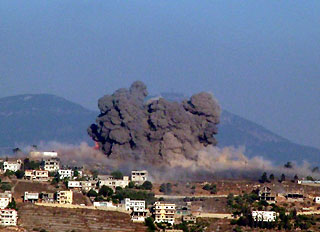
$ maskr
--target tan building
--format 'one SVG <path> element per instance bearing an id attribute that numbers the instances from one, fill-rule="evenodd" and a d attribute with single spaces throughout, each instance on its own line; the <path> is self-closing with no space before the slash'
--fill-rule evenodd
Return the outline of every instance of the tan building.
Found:
<path id="1" fill-rule="evenodd" d="M 175 219 L 176 205 L 174 204 L 158 202 L 155 202 L 154 207 L 154 211 L 155 221 L 156 223 L 160 223 L 162 222 L 167 223 L 174 224 Z"/>
<path id="2" fill-rule="evenodd" d="M 148 171 L 144 170 L 139 171 L 135 170 L 134 169 L 131 173 L 131 181 L 141 184 L 142 184 L 146 181 L 148 180 Z"/>
<path id="3" fill-rule="evenodd" d="M 48 181 L 49 177 L 49 171 L 45 170 L 26 170 L 25 173 L 25 179 L 37 181 Z"/>
<path id="4" fill-rule="evenodd" d="M 44 163 L 43 169 L 48 171 L 51 172 L 55 172 L 59 170 L 60 168 L 60 162 L 58 158 L 50 158 L 52 159 L 45 160 Z"/>
<path id="5" fill-rule="evenodd" d="M 73 192 L 71 191 L 58 191 L 57 194 L 57 202 L 60 204 L 72 204 L 73 200 Z"/>

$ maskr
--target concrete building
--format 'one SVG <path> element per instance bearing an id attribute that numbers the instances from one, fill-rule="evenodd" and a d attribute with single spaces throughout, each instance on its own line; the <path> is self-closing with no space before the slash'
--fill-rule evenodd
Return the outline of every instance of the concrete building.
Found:
<path id="1" fill-rule="evenodd" d="M 147 214 L 147 210 L 145 208 L 145 204 L 146 204 L 144 200 L 132 200 L 129 198 L 125 198 L 121 203 L 124 209 L 131 212 L 131 220 L 134 222 L 144 222 Z"/>
<path id="2" fill-rule="evenodd" d="M 59 159 L 55 158 L 50 158 L 52 159 L 45 160 L 44 163 L 43 169 L 48 171 L 51 172 L 55 172 L 59 170 L 60 168 L 60 163 Z"/>
<path id="3" fill-rule="evenodd" d="M 37 202 L 39 199 L 39 193 L 35 193 L 25 192 L 24 195 L 24 201 L 27 202 Z"/>
<path id="4" fill-rule="evenodd" d="M 276 220 L 277 214 L 275 211 L 252 211 L 252 217 L 254 221 L 259 221 L 270 222 L 274 222 Z"/>
<path id="5" fill-rule="evenodd" d="M 55 199 L 54 197 L 54 193 L 45 192 L 41 192 L 39 195 L 40 198 L 42 202 L 44 202 L 53 203 Z"/>
<path id="6" fill-rule="evenodd" d="M 60 204 L 72 204 L 73 200 L 73 192 L 71 191 L 58 191 L 57 194 L 57 202 Z"/>
<path id="7" fill-rule="evenodd" d="M 190 215 L 184 215 L 186 216 L 182 216 L 182 220 L 183 222 L 192 223 L 196 224 L 197 220 L 196 222 L 196 216 Z"/>
<path id="8" fill-rule="evenodd" d="M 315 203 L 319 204 L 320 202 L 320 197 L 315 197 L 314 200 Z"/>
<path id="9" fill-rule="evenodd" d="M 0 225 L 3 226 L 16 226 L 17 224 L 18 215 L 16 210 L 12 209 L 2 209 L 4 210 L 0 210 Z"/>
<path id="10" fill-rule="evenodd" d="M 272 194 L 272 192 L 270 188 L 266 186 L 265 186 L 261 188 L 260 187 L 258 194 L 259 199 L 260 201 L 263 200 L 269 203 L 270 204 L 275 204 L 276 202 L 276 198 L 275 194 Z"/>
<path id="11" fill-rule="evenodd" d="M 104 185 L 114 189 L 117 187 L 125 188 L 125 187 L 129 185 L 129 178 L 128 176 L 124 176 L 123 179 L 115 179 L 111 177 L 112 178 L 106 179 L 100 179 L 98 183 L 100 189 L 103 185 Z"/>
<path id="12" fill-rule="evenodd" d="M 114 203 L 110 202 L 102 201 L 104 202 L 93 202 L 93 206 L 96 207 L 101 207 L 114 208 L 114 209 L 118 207 L 112 204 Z"/>
<path id="13" fill-rule="evenodd" d="M 174 204 L 159 202 L 155 202 L 154 207 L 154 211 L 155 221 L 156 223 L 160 223 L 162 222 L 167 223 L 174 224 L 175 218 L 176 205 Z"/>
<path id="14" fill-rule="evenodd" d="M 81 182 L 81 186 L 82 190 L 87 192 L 91 190 L 90 189 L 95 187 L 96 185 L 96 181 L 79 181 Z"/>
<path id="15" fill-rule="evenodd" d="M 48 181 L 49 179 L 49 171 L 45 170 L 27 170 L 26 169 L 24 178 L 28 180 L 39 181 Z"/>
<path id="16" fill-rule="evenodd" d="M 19 159 L 15 161 L 4 161 L 3 163 L 3 167 L 5 173 L 7 170 L 15 172 L 19 170 L 20 170 L 22 163 L 23 162 Z"/>
<path id="17" fill-rule="evenodd" d="M 73 170 L 71 169 L 62 169 L 58 170 L 58 171 L 60 178 L 60 179 L 64 179 L 67 178 L 71 180 L 73 176 Z"/>
<path id="18" fill-rule="evenodd" d="M 58 157 L 58 153 L 53 151 L 51 152 L 45 152 L 35 151 L 31 151 L 30 153 L 29 151 L 29 156 L 32 158 L 37 158 L 41 157 L 46 158 L 54 158 Z"/>
<path id="19" fill-rule="evenodd" d="M 144 170 L 139 171 L 135 170 L 134 169 L 131 173 L 131 181 L 132 181 L 139 184 L 143 184 L 144 182 L 148 180 L 148 171 Z"/>
<path id="20" fill-rule="evenodd" d="M 10 201 L 11 201 L 9 197 L 0 197 L 0 209 L 4 209 L 9 205 Z"/>
<path id="21" fill-rule="evenodd" d="M 9 198 L 10 202 L 12 201 L 12 192 L 10 191 L 6 191 L 2 193 L 0 193 L 0 197 L 5 197 Z"/>
<path id="22" fill-rule="evenodd" d="M 68 188 L 71 189 L 82 189 L 82 186 L 80 181 L 68 181 Z"/>
<path id="23" fill-rule="evenodd" d="M 287 201 L 292 202 L 297 202 L 295 201 L 303 202 L 305 197 L 304 196 L 303 194 L 299 193 L 287 193 L 285 196 L 287 200 Z"/>

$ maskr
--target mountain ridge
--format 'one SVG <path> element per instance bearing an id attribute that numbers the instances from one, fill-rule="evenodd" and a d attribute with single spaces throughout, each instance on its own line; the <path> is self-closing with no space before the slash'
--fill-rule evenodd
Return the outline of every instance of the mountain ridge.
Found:
<path id="1" fill-rule="evenodd" d="M 83 141 L 93 144 L 86 131 L 89 125 L 94 122 L 98 112 L 89 109 L 58 96 L 49 94 L 22 94 L 22 95 L 0 98 L 0 153 L 9 152 L 13 147 L 37 144 L 41 141 L 47 142 L 52 141 L 67 143 L 77 144 Z M 311 162 L 320 163 L 320 150 L 312 147 L 296 144 L 283 137 L 278 135 L 258 124 L 224 110 L 222 113 L 217 138 L 219 147 L 231 146 L 238 147 L 245 147 L 245 153 L 248 157 L 261 156 L 275 163 L 283 163 L 287 161 L 292 161 L 301 162 L 305 159 Z M 183 95 L 175 94 L 170 97 L 170 93 L 163 93 L 162 97 L 171 100 L 178 101 L 186 97 Z"/>

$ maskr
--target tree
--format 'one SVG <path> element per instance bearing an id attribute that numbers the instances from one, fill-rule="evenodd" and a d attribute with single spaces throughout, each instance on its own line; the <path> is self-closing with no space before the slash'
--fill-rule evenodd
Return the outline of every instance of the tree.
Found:
<path id="1" fill-rule="evenodd" d="M 135 184 L 134 182 L 130 181 L 128 185 L 129 188 L 134 188 Z"/>
<path id="2" fill-rule="evenodd" d="M 9 202 L 8 208 L 17 210 L 16 202 L 15 201 L 13 197 L 10 203 Z"/>
<path id="3" fill-rule="evenodd" d="M 152 217 L 147 217 L 145 220 L 145 224 L 148 228 L 148 231 L 151 232 L 155 231 L 156 230 L 156 226 L 154 225 L 154 221 Z"/>
<path id="4" fill-rule="evenodd" d="M 78 170 L 74 170 L 74 177 L 78 177 L 79 175 L 79 174 Z"/>
<path id="5" fill-rule="evenodd" d="M 268 173 L 264 172 L 261 177 L 259 181 L 262 183 L 264 183 L 268 181 L 267 174 Z"/>
<path id="6" fill-rule="evenodd" d="M 104 185 L 100 188 L 99 193 L 99 195 L 103 195 L 105 197 L 114 195 L 113 194 L 113 190 L 109 187 Z"/>
<path id="7" fill-rule="evenodd" d="M 312 170 L 312 172 L 319 172 L 319 167 L 314 167 Z"/>
<path id="8" fill-rule="evenodd" d="M 160 188 L 160 192 L 163 192 L 165 194 L 170 194 L 172 191 L 172 187 L 171 183 L 166 183 L 166 184 L 164 183 L 162 184 L 161 184 Z"/>
<path id="9" fill-rule="evenodd" d="M 294 177 L 294 181 L 298 181 L 299 177 L 298 179 L 297 173 Z"/>
<path id="10" fill-rule="evenodd" d="M 282 174 L 280 179 L 280 183 L 281 182 L 285 181 L 286 177 L 285 178 L 285 174 Z"/>
<path id="11" fill-rule="evenodd" d="M 271 180 L 269 181 L 274 181 L 275 177 L 274 178 L 274 174 L 270 174 L 269 179 Z"/>
<path id="12" fill-rule="evenodd" d="M 15 173 L 15 174 L 18 179 L 22 179 L 23 178 L 25 174 L 24 171 L 20 170 L 17 170 Z"/>
<path id="13" fill-rule="evenodd" d="M 291 162 L 287 162 L 284 166 L 286 168 L 292 168 L 293 167 Z"/>
<path id="14" fill-rule="evenodd" d="M 112 175 L 114 179 L 123 179 L 123 175 L 121 171 L 117 170 L 115 171 L 114 171 L 110 174 Z"/>
<path id="15" fill-rule="evenodd" d="M 14 154 L 16 154 L 22 152 L 22 150 L 21 149 L 17 147 L 18 148 L 15 148 L 12 150 Z"/>
<path id="16" fill-rule="evenodd" d="M 152 184 L 150 181 L 145 181 L 142 185 L 143 189 L 150 190 L 152 190 L 153 185 Z"/>
<path id="17" fill-rule="evenodd" d="M 88 197 L 97 197 L 98 195 L 98 194 L 94 189 L 90 189 L 90 190 L 87 194 Z"/>
<path id="18" fill-rule="evenodd" d="M 310 181 L 314 181 L 314 178 L 311 176 L 307 176 L 306 179 Z"/>

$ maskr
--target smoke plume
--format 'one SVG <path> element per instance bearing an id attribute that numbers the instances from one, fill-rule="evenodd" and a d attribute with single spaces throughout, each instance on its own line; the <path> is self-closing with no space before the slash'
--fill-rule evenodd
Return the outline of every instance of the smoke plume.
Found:
<path id="1" fill-rule="evenodd" d="M 96 123 L 91 125 L 88 129 L 88 133 L 98 144 L 102 152 L 112 158 L 123 160 L 131 160 L 152 163 L 165 163 L 169 164 L 173 159 L 190 161 L 198 159 L 196 153 L 210 145 L 215 146 L 217 142 L 214 136 L 217 132 L 217 124 L 219 123 L 220 111 L 220 107 L 217 101 L 211 94 L 203 92 L 193 95 L 190 99 L 186 100 L 181 103 L 168 101 L 162 98 L 144 101 L 148 93 L 145 85 L 142 82 L 138 81 L 133 83 L 129 89 L 120 89 L 111 95 L 106 95 L 98 100 L 98 106 L 100 110 L 100 115 L 96 118 Z"/>

